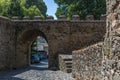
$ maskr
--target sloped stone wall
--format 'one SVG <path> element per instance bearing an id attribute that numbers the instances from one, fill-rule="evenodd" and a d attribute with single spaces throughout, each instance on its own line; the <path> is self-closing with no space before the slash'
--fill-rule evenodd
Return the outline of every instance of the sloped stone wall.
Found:
<path id="1" fill-rule="evenodd" d="M 95 44 L 86 48 L 74 51 L 73 52 L 73 73 L 72 71 L 73 77 L 77 80 L 101 80 L 102 78 L 101 72 L 102 70 L 102 63 L 103 55 L 101 51 L 102 51 L 102 49 L 103 43 L 101 42 L 96 44 Z"/>

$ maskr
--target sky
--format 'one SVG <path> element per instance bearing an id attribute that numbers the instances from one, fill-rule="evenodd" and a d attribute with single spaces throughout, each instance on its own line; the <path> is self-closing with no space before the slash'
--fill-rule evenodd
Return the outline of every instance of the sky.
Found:
<path id="1" fill-rule="evenodd" d="M 55 20 L 56 18 L 55 13 L 57 9 L 57 4 L 54 3 L 54 0 L 44 0 L 45 3 L 47 7 L 47 14 L 51 16 L 51 14 L 54 18 Z"/>

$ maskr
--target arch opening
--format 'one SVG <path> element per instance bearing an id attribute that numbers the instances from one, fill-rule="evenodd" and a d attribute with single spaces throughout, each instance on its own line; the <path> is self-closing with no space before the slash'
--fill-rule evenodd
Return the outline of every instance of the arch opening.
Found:
<path id="1" fill-rule="evenodd" d="M 48 68 L 48 57 L 49 53 L 48 48 L 48 44 L 44 37 L 40 36 L 36 36 L 38 37 L 32 42 L 31 46 L 30 50 L 31 48 L 30 53 L 30 65 L 33 66 L 37 66 L 41 67 Z"/>
<path id="2" fill-rule="evenodd" d="M 49 53 L 48 46 L 48 41 L 44 33 L 37 29 L 35 29 L 31 30 L 23 31 L 23 32 L 17 39 L 16 55 L 16 61 L 15 59 L 16 63 L 16 66 L 17 68 L 27 66 L 32 66 L 30 65 L 37 63 L 37 64 L 37 65 L 41 65 L 43 63 L 40 63 L 40 62 L 44 61 L 47 63 L 44 63 L 48 65 L 45 66 L 47 69 L 49 65 L 48 64 L 48 57 Z M 37 60 L 38 57 L 39 59 L 39 64 L 38 62 L 34 60 Z"/>

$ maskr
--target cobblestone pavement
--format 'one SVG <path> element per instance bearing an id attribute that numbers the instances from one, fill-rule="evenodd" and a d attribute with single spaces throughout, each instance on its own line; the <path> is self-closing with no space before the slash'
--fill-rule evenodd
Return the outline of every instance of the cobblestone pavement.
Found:
<path id="1" fill-rule="evenodd" d="M 33 65 L 29 67 L 23 69 L 8 71 L 4 71 L 0 72 L 0 80 L 73 80 L 71 76 L 71 74 L 65 73 L 61 71 L 54 71 L 50 70 L 47 68 L 47 64 L 39 63 L 44 65 Z"/>

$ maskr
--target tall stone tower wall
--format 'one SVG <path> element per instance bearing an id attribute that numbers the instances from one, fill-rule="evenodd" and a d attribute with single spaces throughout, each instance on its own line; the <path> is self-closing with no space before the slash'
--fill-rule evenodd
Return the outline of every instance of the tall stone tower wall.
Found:
<path id="1" fill-rule="evenodd" d="M 120 78 L 120 0 L 106 0 L 107 6 L 107 20 L 106 25 L 107 23 L 106 29 L 106 33 L 104 43 L 103 54 L 104 52 L 103 68 L 103 74 L 104 80 L 119 80 Z"/>

